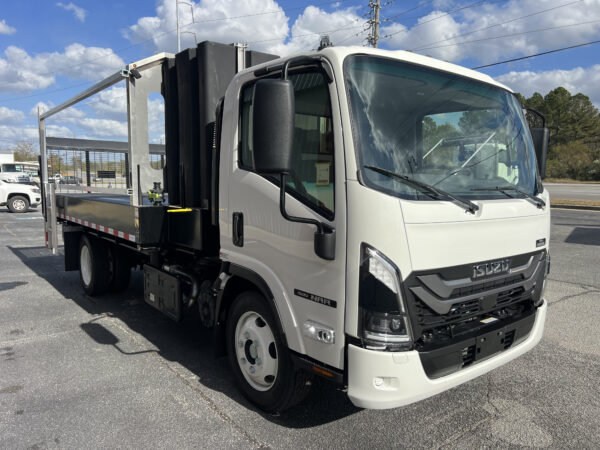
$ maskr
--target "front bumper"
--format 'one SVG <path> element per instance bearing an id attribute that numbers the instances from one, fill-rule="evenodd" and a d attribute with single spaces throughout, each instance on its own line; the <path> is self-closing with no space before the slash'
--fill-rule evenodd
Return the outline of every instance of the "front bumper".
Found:
<path id="1" fill-rule="evenodd" d="M 449 375 L 434 379 L 431 379 L 426 375 L 418 351 L 398 352 L 394 353 L 368 350 L 352 345 L 348 345 L 348 396 L 355 406 L 371 409 L 386 409 L 407 405 L 429 397 L 473 379 L 514 359 L 535 347 L 542 337 L 546 318 L 547 302 L 545 301 L 537 310 L 533 327 L 528 337 L 518 344 L 487 359 Z"/>

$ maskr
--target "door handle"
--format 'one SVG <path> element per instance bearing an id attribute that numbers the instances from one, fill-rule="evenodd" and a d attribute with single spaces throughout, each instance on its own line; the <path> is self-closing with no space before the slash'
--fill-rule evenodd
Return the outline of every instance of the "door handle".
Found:
<path id="1" fill-rule="evenodd" d="M 243 228 L 243 213 L 239 212 L 235 212 L 233 215 L 233 234 L 232 238 L 234 246 L 242 247 L 244 243 Z"/>

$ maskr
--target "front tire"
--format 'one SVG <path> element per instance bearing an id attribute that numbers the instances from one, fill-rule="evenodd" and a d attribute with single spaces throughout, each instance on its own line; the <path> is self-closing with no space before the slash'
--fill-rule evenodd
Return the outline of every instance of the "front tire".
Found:
<path id="1" fill-rule="evenodd" d="M 80 270 L 80 281 L 83 289 L 88 296 L 96 296 L 106 291 L 110 280 L 108 267 L 107 254 L 107 250 L 103 244 L 89 236 L 83 234 L 80 241 L 79 252 Z"/>
<path id="2" fill-rule="evenodd" d="M 9 199 L 7 205 L 9 210 L 14 213 L 24 213 L 28 211 L 30 204 L 27 198 L 19 195 L 15 195 Z"/>
<path id="3" fill-rule="evenodd" d="M 264 297 L 256 292 L 248 290 L 237 297 L 229 311 L 227 323 L 227 344 L 229 363 L 239 388 L 246 397 L 260 408 L 268 412 L 280 412 L 300 402 L 309 393 L 312 375 L 295 368 L 290 357 L 289 349 L 283 344 L 279 325 Z"/>

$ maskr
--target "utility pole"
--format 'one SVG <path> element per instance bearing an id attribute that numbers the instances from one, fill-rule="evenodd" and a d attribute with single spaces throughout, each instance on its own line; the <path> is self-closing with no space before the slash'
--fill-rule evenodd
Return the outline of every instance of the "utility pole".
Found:
<path id="1" fill-rule="evenodd" d="M 380 0 L 370 0 L 368 5 L 370 9 L 368 15 L 368 19 L 367 23 L 369 24 L 371 32 L 367 38 L 367 43 L 374 48 L 378 48 L 379 33 L 380 17 L 380 13 L 381 7 Z"/>

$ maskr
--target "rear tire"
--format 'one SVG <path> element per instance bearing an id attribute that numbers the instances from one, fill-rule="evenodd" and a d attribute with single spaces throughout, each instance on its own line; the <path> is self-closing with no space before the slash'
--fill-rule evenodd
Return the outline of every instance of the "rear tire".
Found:
<path id="1" fill-rule="evenodd" d="M 83 234 L 80 241 L 79 251 L 80 273 L 80 282 L 86 294 L 90 296 L 96 296 L 106 291 L 110 280 L 108 266 L 106 245 L 90 236 Z"/>
<path id="2" fill-rule="evenodd" d="M 27 198 L 19 195 L 15 195 L 9 199 L 7 205 L 9 210 L 13 213 L 24 213 L 28 211 L 30 204 Z"/>
<path id="3" fill-rule="evenodd" d="M 247 291 L 240 294 L 235 300 L 228 314 L 226 337 L 229 363 L 239 388 L 250 401 L 266 412 L 280 412 L 295 405 L 305 398 L 310 389 L 312 376 L 294 366 L 290 356 L 290 351 L 283 343 L 279 324 L 263 296 L 253 291 Z"/>

